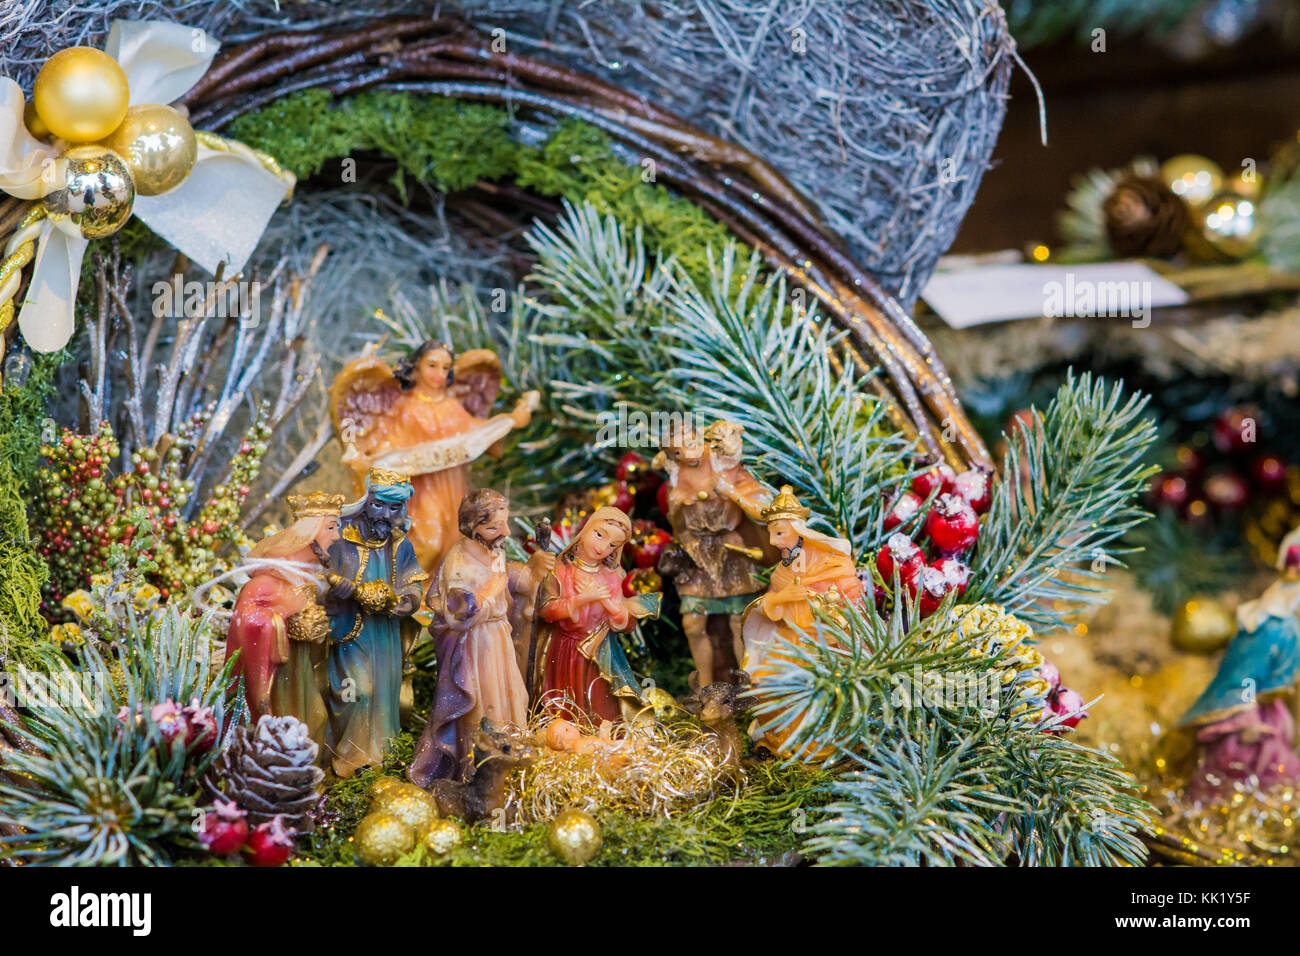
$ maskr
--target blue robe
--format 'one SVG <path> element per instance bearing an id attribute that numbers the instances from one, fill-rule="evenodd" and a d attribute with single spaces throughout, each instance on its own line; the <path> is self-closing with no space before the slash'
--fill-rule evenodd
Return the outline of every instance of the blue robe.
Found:
<path id="1" fill-rule="evenodd" d="M 1182 718 L 1178 726 L 1190 726 L 1216 722 L 1266 699 L 1268 695 L 1288 691 L 1294 683 L 1300 659 L 1300 620 L 1293 613 L 1282 617 L 1270 615 L 1253 629 L 1241 628 L 1230 644 L 1212 681 Z"/>
<path id="2" fill-rule="evenodd" d="M 404 636 L 413 636 L 420 626 L 413 618 L 363 611 L 353 599 L 327 601 L 330 624 L 328 667 L 329 743 L 335 771 L 343 777 L 368 764 L 379 765 L 388 741 L 399 732 Z M 329 548 L 329 570 L 357 584 L 375 580 L 386 580 L 400 599 L 414 594 L 418 605 L 426 575 L 419 566 L 412 545 L 402 531 L 395 529 L 387 542 L 364 542 L 356 524 L 344 522 L 340 538 Z"/>

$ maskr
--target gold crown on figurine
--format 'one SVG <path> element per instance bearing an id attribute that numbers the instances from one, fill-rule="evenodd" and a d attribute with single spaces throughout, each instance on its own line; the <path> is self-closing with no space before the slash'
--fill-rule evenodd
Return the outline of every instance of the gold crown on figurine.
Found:
<path id="1" fill-rule="evenodd" d="M 766 508 L 760 512 L 760 516 L 763 521 L 768 523 L 778 520 L 800 520 L 805 519 L 811 515 L 811 510 L 801 505 L 793 493 L 792 485 L 783 485 L 779 493 Z"/>
<path id="2" fill-rule="evenodd" d="M 312 516 L 339 516 L 346 499 L 340 494 L 331 494 L 320 491 L 304 495 L 291 495 L 286 498 L 287 503 L 296 519 Z"/>
<path id="3" fill-rule="evenodd" d="M 397 471 L 376 467 L 369 470 L 366 477 L 366 485 L 407 485 L 411 484 L 409 476 Z"/>

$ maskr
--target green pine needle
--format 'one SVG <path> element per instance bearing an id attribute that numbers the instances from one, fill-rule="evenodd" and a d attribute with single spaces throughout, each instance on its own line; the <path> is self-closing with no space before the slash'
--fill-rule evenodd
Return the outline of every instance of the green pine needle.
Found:
<path id="1" fill-rule="evenodd" d="M 1019 429 L 1009 439 L 1003 480 L 995 487 L 991 507 L 981 523 L 980 540 L 971 565 L 971 584 L 964 603 L 997 603 L 1035 627 L 1060 626 L 1071 604 L 1101 602 L 1105 593 L 1094 585 L 1130 551 L 1119 540 L 1148 517 L 1135 500 L 1158 468 L 1141 464 L 1157 433 L 1154 424 L 1143 414 L 1148 399 L 1138 394 L 1125 399 L 1121 385 L 1071 372 L 1045 414 L 1034 411 L 1034 426 Z M 1027 478 L 1021 481 L 1022 465 L 1028 470 Z"/>

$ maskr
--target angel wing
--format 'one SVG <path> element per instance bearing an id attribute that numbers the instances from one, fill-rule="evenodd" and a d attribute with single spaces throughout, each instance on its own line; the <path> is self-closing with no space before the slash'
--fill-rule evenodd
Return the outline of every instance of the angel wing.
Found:
<path id="1" fill-rule="evenodd" d="M 330 410 L 334 427 L 345 447 L 354 446 L 371 433 L 375 425 L 396 401 L 401 391 L 400 386 L 390 366 L 378 356 L 367 355 L 353 361 L 343 368 L 335 378 L 330 387 Z"/>
<path id="2" fill-rule="evenodd" d="M 474 349 L 460 353 L 453 366 L 453 381 L 450 389 L 453 395 L 470 414 L 479 418 L 487 418 L 500 390 L 502 368 L 497 353 L 487 349 Z"/>

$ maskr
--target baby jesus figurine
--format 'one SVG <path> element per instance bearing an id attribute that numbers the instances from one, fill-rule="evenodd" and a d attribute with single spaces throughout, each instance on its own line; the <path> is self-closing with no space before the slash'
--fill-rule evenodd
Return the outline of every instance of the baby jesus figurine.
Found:
<path id="1" fill-rule="evenodd" d="M 628 763 L 630 743 L 625 740 L 614 740 L 612 722 L 602 721 L 595 734 L 585 734 L 573 723 L 563 718 L 556 717 L 534 735 L 534 743 L 554 751 L 590 757 L 600 770 L 608 774 L 615 774 Z"/>

